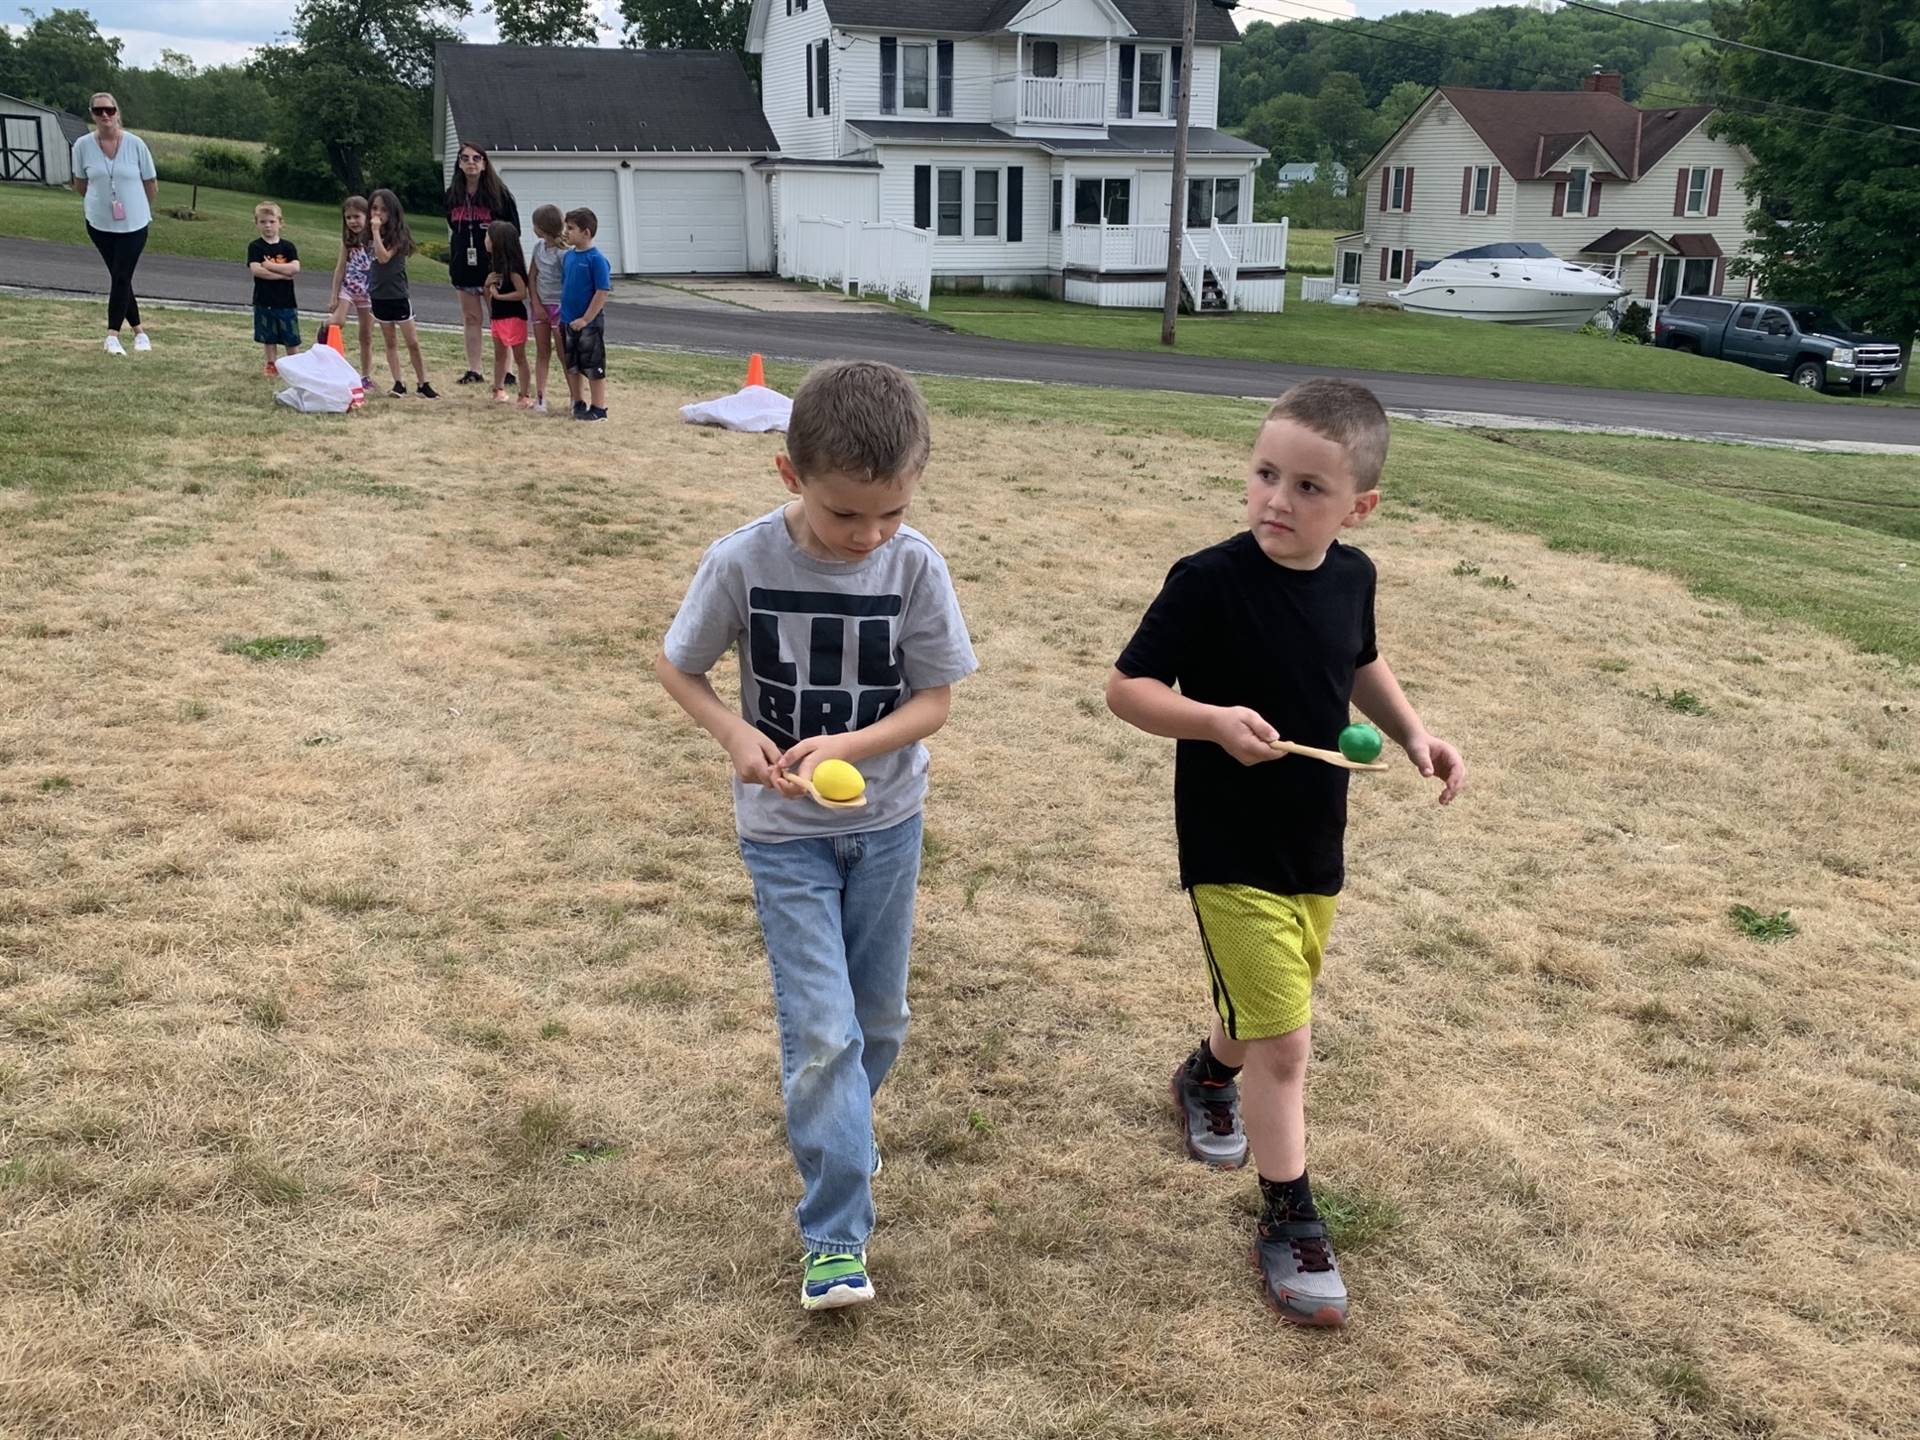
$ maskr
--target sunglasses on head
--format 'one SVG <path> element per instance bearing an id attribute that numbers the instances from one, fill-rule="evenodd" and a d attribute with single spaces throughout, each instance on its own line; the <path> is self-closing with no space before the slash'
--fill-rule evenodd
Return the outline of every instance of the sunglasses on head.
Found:
<path id="1" fill-rule="evenodd" d="M 117 106 L 92 106 L 92 114 L 96 116 L 111 116 L 117 114 Z"/>

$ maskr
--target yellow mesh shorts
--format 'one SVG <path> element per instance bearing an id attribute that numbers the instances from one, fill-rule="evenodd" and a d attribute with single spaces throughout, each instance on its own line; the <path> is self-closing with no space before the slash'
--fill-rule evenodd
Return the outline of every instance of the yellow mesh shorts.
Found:
<path id="1" fill-rule="evenodd" d="M 1190 892 L 1207 960 L 1214 1003 L 1228 1037 L 1249 1041 L 1290 1033 L 1310 1022 L 1312 985 L 1318 976 L 1335 913 L 1336 897 L 1316 894 L 1285 896 L 1243 885 L 1196 885 Z"/>

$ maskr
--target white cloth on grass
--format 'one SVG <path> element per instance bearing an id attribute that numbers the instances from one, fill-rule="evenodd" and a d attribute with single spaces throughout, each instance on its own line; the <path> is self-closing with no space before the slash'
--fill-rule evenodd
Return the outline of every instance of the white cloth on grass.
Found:
<path id="1" fill-rule="evenodd" d="M 680 413 L 688 423 L 713 425 L 732 430 L 758 433 L 787 430 L 792 410 L 792 399 L 766 386 L 749 386 L 732 395 L 683 406 Z"/>
<path id="2" fill-rule="evenodd" d="M 278 401 L 302 413 L 344 413 L 362 403 L 364 395 L 360 374 L 337 352 L 324 344 L 303 352 L 284 356 L 277 363 L 279 377 L 287 383 L 275 394 Z"/>

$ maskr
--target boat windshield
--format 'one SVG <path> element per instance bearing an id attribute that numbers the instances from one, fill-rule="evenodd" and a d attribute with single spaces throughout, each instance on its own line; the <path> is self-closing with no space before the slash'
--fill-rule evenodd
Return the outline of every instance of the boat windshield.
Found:
<path id="1" fill-rule="evenodd" d="M 1476 247 L 1453 253 L 1445 258 L 1452 260 L 1541 259 L 1557 258 L 1545 246 L 1536 242 L 1503 242 Z"/>

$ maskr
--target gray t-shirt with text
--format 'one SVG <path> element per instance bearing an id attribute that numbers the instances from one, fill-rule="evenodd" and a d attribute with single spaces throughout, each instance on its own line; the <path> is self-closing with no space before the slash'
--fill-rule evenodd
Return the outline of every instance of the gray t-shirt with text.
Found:
<path id="1" fill-rule="evenodd" d="M 705 674 L 731 648 L 740 654 L 742 715 L 784 750 L 806 737 L 864 729 L 906 702 L 914 692 L 956 683 L 978 667 L 945 561 L 924 535 L 905 525 L 879 551 L 855 563 L 819 560 L 801 550 L 788 532 L 782 507 L 714 543 L 707 551 L 663 643 L 667 661 L 687 674 Z M 748 840 L 775 841 L 885 829 L 915 815 L 923 806 L 929 761 L 924 745 L 915 744 L 859 763 L 867 782 L 866 809 L 832 810 L 734 779 L 737 829 Z"/>

